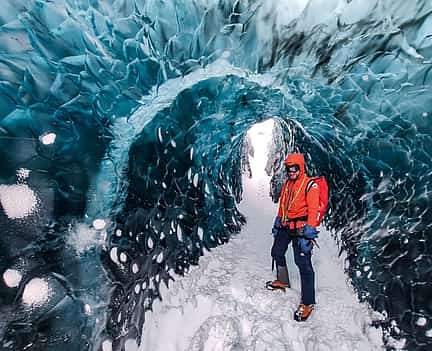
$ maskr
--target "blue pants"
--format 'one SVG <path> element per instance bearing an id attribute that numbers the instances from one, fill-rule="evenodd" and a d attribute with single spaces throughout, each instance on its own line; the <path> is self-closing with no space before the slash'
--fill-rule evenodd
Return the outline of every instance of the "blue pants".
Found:
<path id="1" fill-rule="evenodd" d="M 308 305 L 311 304 L 315 304 L 314 272 L 311 259 L 311 252 L 307 253 L 301 252 L 298 240 L 293 236 L 296 234 L 296 230 L 288 229 L 280 229 L 274 240 L 271 252 L 272 257 L 274 258 L 278 266 L 286 266 L 286 261 L 285 256 L 288 246 L 291 241 L 293 242 L 294 260 L 299 269 L 301 282 L 301 303 Z"/>

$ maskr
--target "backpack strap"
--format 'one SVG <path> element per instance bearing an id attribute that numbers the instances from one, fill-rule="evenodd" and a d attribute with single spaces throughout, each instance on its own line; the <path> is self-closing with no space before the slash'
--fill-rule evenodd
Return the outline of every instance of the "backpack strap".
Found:
<path id="1" fill-rule="evenodd" d="M 315 179 L 310 179 L 307 184 L 305 190 L 305 192 L 306 196 L 308 192 L 314 183 L 315 184 L 316 184 L 314 180 Z"/>

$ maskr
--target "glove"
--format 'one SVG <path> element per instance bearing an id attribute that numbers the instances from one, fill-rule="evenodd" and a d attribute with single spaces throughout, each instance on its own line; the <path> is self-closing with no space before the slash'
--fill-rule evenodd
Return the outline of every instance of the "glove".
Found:
<path id="1" fill-rule="evenodd" d="M 313 239 L 317 238 L 319 231 L 318 231 L 313 227 L 307 224 L 305 224 L 303 228 L 303 234 L 305 238 L 310 240 Z"/>
<path id="2" fill-rule="evenodd" d="M 305 254 L 310 254 L 313 248 L 313 244 L 311 240 L 301 237 L 298 240 L 298 244 L 301 252 Z"/>
<path id="3" fill-rule="evenodd" d="M 281 226 L 281 217 L 277 216 L 276 215 L 274 222 L 274 224 L 272 230 L 272 236 L 275 237 L 276 237 L 278 233 Z"/>

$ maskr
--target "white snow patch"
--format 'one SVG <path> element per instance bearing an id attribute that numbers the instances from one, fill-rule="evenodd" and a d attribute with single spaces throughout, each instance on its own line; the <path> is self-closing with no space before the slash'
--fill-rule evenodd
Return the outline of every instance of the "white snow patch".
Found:
<path id="1" fill-rule="evenodd" d="M 422 326 L 422 327 L 426 325 L 427 321 L 427 319 L 423 317 L 421 317 L 417 319 L 416 323 L 418 326 Z"/>
<path id="2" fill-rule="evenodd" d="M 134 290 L 136 294 L 139 294 L 140 290 L 141 290 L 140 285 L 141 284 L 136 284 Z"/>
<path id="3" fill-rule="evenodd" d="M 16 184 L 12 185 L 0 185 L 0 202 L 7 216 L 12 219 L 21 219 L 26 217 L 34 213 L 37 209 L 38 199 L 36 193 L 26 184 Z"/>
<path id="4" fill-rule="evenodd" d="M 17 172 L 17 173 L 18 182 L 23 182 L 28 178 L 30 174 L 30 170 L 25 168 L 20 168 Z"/>
<path id="5" fill-rule="evenodd" d="M 135 262 L 132 266 L 132 271 L 134 274 L 138 273 L 139 269 L 139 267 Z"/>
<path id="6" fill-rule="evenodd" d="M 119 257 L 121 262 L 124 263 L 128 262 L 127 261 L 127 255 L 123 252 L 121 252 Z"/>
<path id="7" fill-rule="evenodd" d="M 54 133 L 44 133 L 46 134 L 42 134 L 39 138 L 40 142 L 45 145 L 49 145 L 54 144 L 54 143 L 56 139 L 56 134 Z"/>
<path id="8" fill-rule="evenodd" d="M 189 168 L 188 173 L 188 180 L 191 181 L 192 177 L 192 170 L 193 169 Z"/>
<path id="9" fill-rule="evenodd" d="M 151 249 L 152 249 L 154 245 L 153 241 L 151 237 L 149 237 L 147 241 L 147 246 Z"/>
<path id="10" fill-rule="evenodd" d="M 91 315 L 92 310 L 90 305 L 89 304 L 85 304 L 84 306 L 85 314 L 87 315 Z"/>
<path id="11" fill-rule="evenodd" d="M 362 272 L 358 270 L 355 272 L 357 277 L 360 277 L 362 273 L 360 273 Z"/>
<path id="12" fill-rule="evenodd" d="M 125 350 L 128 351 L 138 351 L 138 346 L 135 340 L 133 339 L 127 339 L 125 343 Z"/>
<path id="13" fill-rule="evenodd" d="M 110 251 L 110 257 L 113 262 L 117 264 L 121 264 L 120 263 L 118 259 L 118 249 L 117 247 L 113 247 Z"/>
<path id="14" fill-rule="evenodd" d="M 160 143 L 164 142 L 163 141 L 162 132 L 160 126 L 157 130 L 158 138 Z"/>
<path id="15" fill-rule="evenodd" d="M 3 274 L 3 279 L 6 285 L 11 288 L 18 287 L 22 279 L 22 274 L 18 270 L 12 269 L 7 269 Z"/>
<path id="16" fill-rule="evenodd" d="M 203 235 L 204 231 L 203 231 L 202 227 L 198 227 L 198 228 L 197 232 L 199 237 L 202 242 L 203 239 Z"/>
<path id="17" fill-rule="evenodd" d="M 397 350 L 405 350 L 406 339 L 404 338 L 403 338 L 399 340 L 392 338 L 394 337 L 389 337 L 387 341 L 387 345 Z"/>
<path id="18" fill-rule="evenodd" d="M 23 303 L 27 305 L 41 305 L 48 300 L 51 292 L 51 290 L 47 281 L 43 279 L 39 278 L 34 278 L 28 282 L 25 287 L 23 292 L 22 299 Z"/>
<path id="19" fill-rule="evenodd" d="M 93 224 L 93 227 L 97 230 L 102 230 L 104 229 L 106 225 L 106 221 L 102 219 L 97 219 L 95 220 L 94 220 L 92 224 Z"/>
<path id="20" fill-rule="evenodd" d="M 194 187 L 197 187 L 198 185 L 199 175 L 200 174 L 196 173 L 193 178 L 193 183 Z"/>
<path id="21" fill-rule="evenodd" d="M 159 252 L 161 253 L 158 255 L 156 259 L 157 263 L 161 263 L 163 260 L 164 256 L 163 252 Z"/>
<path id="22" fill-rule="evenodd" d="M 79 223 L 71 231 L 67 240 L 69 246 L 75 250 L 78 255 L 83 253 L 92 247 L 97 244 L 99 238 L 97 233 L 95 229 L 90 227 L 84 223 Z"/>
<path id="23" fill-rule="evenodd" d="M 103 340 L 102 346 L 102 350 L 105 351 L 112 351 L 112 341 L 110 340 L 105 340 L 104 342 Z"/>
<path id="24" fill-rule="evenodd" d="M 180 225 L 178 223 L 177 227 L 177 231 L 176 229 L 178 240 L 181 241 L 183 240 L 183 233 Z"/>

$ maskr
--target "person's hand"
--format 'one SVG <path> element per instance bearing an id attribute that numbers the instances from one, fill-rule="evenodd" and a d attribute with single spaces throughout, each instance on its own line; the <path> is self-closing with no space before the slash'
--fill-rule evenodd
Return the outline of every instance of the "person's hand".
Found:
<path id="1" fill-rule="evenodd" d="M 313 248 L 313 244 L 312 240 L 301 237 L 298 240 L 299 247 L 301 252 L 305 254 L 310 254 Z"/>
<path id="2" fill-rule="evenodd" d="M 308 224 L 305 224 L 303 228 L 303 234 L 305 238 L 310 240 L 313 239 L 317 238 L 319 231 L 318 231 L 312 226 Z"/>
<path id="3" fill-rule="evenodd" d="M 275 237 L 276 237 L 278 233 L 280 228 L 281 228 L 281 217 L 277 216 L 276 215 L 274 222 L 272 230 L 272 236 Z"/>

